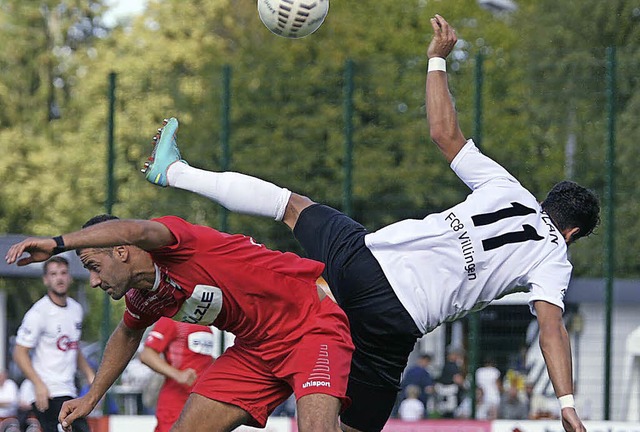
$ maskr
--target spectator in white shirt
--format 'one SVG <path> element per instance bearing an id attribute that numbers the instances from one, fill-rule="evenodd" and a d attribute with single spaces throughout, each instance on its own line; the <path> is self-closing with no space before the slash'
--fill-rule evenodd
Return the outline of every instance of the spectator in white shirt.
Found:
<path id="1" fill-rule="evenodd" d="M 421 390 L 418 386 L 410 385 L 406 389 L 406 393 L 407 397 L 401 402 L 398 413 L 401 420 L 408 421 L 417 421 L 423 418 L 425 410 L 425 405 L 419 398 Z"/>

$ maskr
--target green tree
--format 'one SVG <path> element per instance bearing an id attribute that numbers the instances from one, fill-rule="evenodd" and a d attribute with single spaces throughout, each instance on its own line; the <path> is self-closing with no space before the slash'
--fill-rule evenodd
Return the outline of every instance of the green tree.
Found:
<path id="1" fill-rule="evenodd" d="M 497 16 L 479 8 L 475 0 L 423 1 L 332 2 L 327 20 L 316 34 L 296 41 L 273 36 L 259 21 L 254 0 L 151 1 L 144 14 L 107 32 L 99 24 L 102 3 L 49 1 L 27 6 L 14 0 L 0 6 L 0 31 L 7 42 L 0 49 L 0 64 L 6 72 L 0 83 L 0 100 L 6 108 L 0 115 L 0 181 L 4 185 L 0 207 L 0 231 L 47 235 L 77 228 L 88 218 L 103 211 L 106 194 L 107 76 L 117 72 L 116 119 L 116 203 L 113 212 L 121 217 L 147 218 L 172 213 L 194 222 L 217 226 L 221 207 L 182 191 L 162 190 L 149 185 L 138 171 L 151 149 L 151 137 L 164 117 L 175 116 L 181 120 L 179 139 L 185 157 L 197 167 L 219 169 L 222 66 L 232 66 L 231 169 L 256 175 L 340 208 L 342 202 L 344 64 L 352 58 L 355 72 L 354 112 L 354 216 L 372 230 L 404 217 L 420 217 L 458 203 L 468 192 L 429 140 L 424 103 L 426 49 L 432 33 L 428 18 L 439 12 L 455 26 L 461 40 L 449 62 L 449 79 L 463 131 L 468 138 L 476 134 L 474 122 L 475 61 L 482 54 L 484 70 L 482 136 L 475 137 L 484 151 L 502 163 L 541 199 L 552 185 L 565 176 L 565 144 L 575 136 L 574 179 L 602 193 L 605 133 L 604 48 L 613 44 L 619 47 L 618 98 L 619 180 L 618 217 L 619 275 L 638 276 L 637 247 L 632 240 L 638 232 L 634 138 L 637 127 L 637 76 L 638 4 L 634 2 L 520 0 L 517 13 Z M 229 231 L 247 233 L 273 248 L 299 250 L 284 225 L 256 217 L 229 215 Z M 577 275 L 600 276 L 601 237 L 577 244 L 572 253 Z M 50 121 L 53 106 L 57 106 L 60 118 Z M 102 297 L 98 289 L 89 296 Z"/>

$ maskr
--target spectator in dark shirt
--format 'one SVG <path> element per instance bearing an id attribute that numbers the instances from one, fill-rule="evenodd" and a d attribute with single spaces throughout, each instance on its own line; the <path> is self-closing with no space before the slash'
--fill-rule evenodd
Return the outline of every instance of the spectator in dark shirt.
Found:
<path id="1" fill-rule="evenodd" d="M 464 393 L 464 376 L 462 371 L 462 367 L 464 359 L 464 349 L 450 346 L 447 350 L 447 357 L 437 384 L 435 388 L 437 400 L 437 408 L 443 418 L 453 418 L 455 410 L 463 399 Z"/>
<path id="2" fill-rule="evenodd" d="M 425 407 L 423 418 L 428 418 L 428 411 L 427 404 L 430 396 L 433 392 L 435 383 L 428 369 L 431 363 L 432 359 L 431 355 L 427 354 L 422 354 L 418 359 L 417 363 L 406 370 L 403 376 L 401 386 L 400 401 L 407 398 L 407 388 L 410 386 L 417 386 L 420 390 L 417 398 L 422 402 Z"/>

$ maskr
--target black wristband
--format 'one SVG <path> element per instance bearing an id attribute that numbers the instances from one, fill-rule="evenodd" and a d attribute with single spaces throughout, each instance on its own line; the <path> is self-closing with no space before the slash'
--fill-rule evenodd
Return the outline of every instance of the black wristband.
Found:
<path id="1" fill-rule="evenodd" d="M 65 245 L 62 236 L 55 236 L 57 237 L 53 237 L 53 239 L 56 243 L 56 245 L 53 249 L 53 255 L 56 255 L 61 253 L 65 251 Z"/>

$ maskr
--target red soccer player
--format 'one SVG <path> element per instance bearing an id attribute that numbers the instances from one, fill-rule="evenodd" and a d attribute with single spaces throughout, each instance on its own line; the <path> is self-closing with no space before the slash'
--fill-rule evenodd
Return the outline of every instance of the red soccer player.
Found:
<path id="1" fill-rule="evenodd" d="M 159 319 L 145 340 L 144 347 L 139 357 L 142 362 L 158 373 L 164 376 L 165 380 L 160 390 L 155 410 L 157 422 L 155 432 L 168 432 L 179 416 L 198 377 L 202 376 L 204 372 L 214 361 L 214 334 L 211 327 L 174 321 L 165 317 Z"/>
<path id="2" fill-rule="evenodd" d="M 52 238 L 29 238 L 12 246 L 5 256 L 6 262 L 21 265 L 44 260 L 64 250 L 76 250 L 89 273 L 92 287 L 100 288 L 116 300 L 125 297 L 126 307 L 123 319 L 109 339 L 99 369 L 88 393 L 63 405 L 59 419 L 64 429 L 70 431 L 73 420 L 88 414 L 120 375 L 138 348 L 146 328 L 165 315 L 179 321 L 216 326 L 235 335 L 235 341 L 199 379 L 172 431 L 230 431 L 243 424 L 264 427 L 269 414 L 294 392 L 297 399 L 298 426 L 301 431 L 339 431 L 338 413 L 349 404 L 346 389 L 353 347 L 346 314 L 315 284 L 324 267 L 322 263 L 271 250 L 244 235 L 229 235 L 205 226 L 193 225 L 178 217 L 167 216 L 151 220 L 119 220 L 113 216 L 103 215 L 89 220 L 82 230 Z"/>

